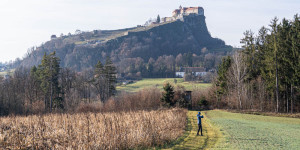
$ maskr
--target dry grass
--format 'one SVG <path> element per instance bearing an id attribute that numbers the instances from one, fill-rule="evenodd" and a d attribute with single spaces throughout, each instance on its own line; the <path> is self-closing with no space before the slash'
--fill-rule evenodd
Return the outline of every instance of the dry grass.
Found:
<path id="1" fill-rule="evenodd" d="M 163 144 L 168 141 L 174 140 L 183 134 L 186 123 L 186 117 L 187 111 L 183 109 L 172 109 L 168 110 L 143 111 L 129 112 L 107 113 L 89 113 L 67 114 L 53 114 L 42 116 L 35 115 L 26 117 L 4 117 L 0 118 L 0 149 L 51 149 L 129 149 L 150 147 Z"/>

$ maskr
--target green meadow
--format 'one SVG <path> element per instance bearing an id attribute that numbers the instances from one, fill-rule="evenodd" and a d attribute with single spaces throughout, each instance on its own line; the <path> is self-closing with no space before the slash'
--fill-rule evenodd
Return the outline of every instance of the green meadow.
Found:
<path id="1" fill-rule="evenodd" d="M 8 74 L 12 75 L 15 70 L 16 69 L 9 69 L 11 70 L 5 71 L 0 72 L 0 76 L 3 76 Z"/>
<path id="2" fill-rule="evenodd" d="M 300 149 L 300 118 L 293 118 L 279 117 L 255 115 L 235 113 L 228 112 L 220 110 L 211 110 L 209 111 L 203 111 L 204 119 L 202 120 L 203 132 L 203 136 L 197 136 L 197 111 L 188 111 L 188 123 L 186 131 L 183 136 L 173 143 L 166 147 L 167 150 L 175 149 L 179 150 L 184 149 L 237 149 L 256 149 L 261 150 L 272 149 L 295 150 Z"/>
<path id="3" fill-rule="evenodd" d="M 183 78 L 148 78 L 135 82 L 134 83 L 125 85 L 117 86 L 117 90 L 120 91 L 132 92 L 136 92 L 140 90 L 145 88 L 156 87 L 162 90 L 164 83 L 168 82 L 174 85 L 175 86 L 179 85 L 184 86 L 186 90 L 192 90 L 198 88 L 206 88 L 211 86 L 211 84 L 210 83 L 206 83 L 188 82 L 184 82 Z M 175 85 L 174 79 L 178 80 L 177 81 L 177 83 Z"/>
<path id="4" fill-rule="evenodd" d="M 8 72 L 4 71 L 5 72 L 0 72 L 0 76 L 3 76 L 8 74 Z"/>
<path id="5" fill-rule="evenodd" d="M 6 72 L 0 72 L 0 76 L 3 76 L 7 74 Z"/>
<path id="6" fill-rule="evenodd" d="M 233 113 L 217 110 L 206 112 L 206 115 L 215 126 L 220 129 L 225 139 L 224 142 L 215 147 L 223 148 L 226 144 L 226 148 L 235 149 L 282 149 L 295 150 L 300 148 L 300 118 L 291 118 L 281 117 L 267 116 L 244 114 L 237 113 Z"/>

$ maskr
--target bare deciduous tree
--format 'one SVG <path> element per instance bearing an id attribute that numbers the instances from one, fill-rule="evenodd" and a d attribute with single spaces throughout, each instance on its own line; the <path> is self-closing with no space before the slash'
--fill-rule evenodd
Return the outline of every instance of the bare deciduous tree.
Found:
<path id="1" fill-rule="evenodd" d="M 232 59 L 233 61 L 230 69 L 228 73 L 229 77 L 229 82 L 232 87 L 237 93 L 237 98 L 239 105 L 239 109 L 242 109 L 242 94 L 245 93 L 245 88 L 244 81 L 246 77 L 247 73 L 247 66 L 243 58 L 243 54 L 240 52 L 237 51 L 233 54 Z"/>

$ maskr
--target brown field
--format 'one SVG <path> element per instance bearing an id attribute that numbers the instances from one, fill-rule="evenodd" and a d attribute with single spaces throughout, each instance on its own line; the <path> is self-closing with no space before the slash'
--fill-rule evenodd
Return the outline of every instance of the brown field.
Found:
<path id="1" fill-rule="evenodd" d="M 167 110 L 145 111 L 109 113 L 89 113 L 67 114 L 52 114 L 41 116 L 36 115 L 25 117 L 4 117 L 0 118 L 0 149 L 51 149 L 126 149 L 143 148 L 161 145 L 168 141 L 174 140 L 183 134 L 186 123 L 187 111 L 183 109 L 171 109 Z"/>

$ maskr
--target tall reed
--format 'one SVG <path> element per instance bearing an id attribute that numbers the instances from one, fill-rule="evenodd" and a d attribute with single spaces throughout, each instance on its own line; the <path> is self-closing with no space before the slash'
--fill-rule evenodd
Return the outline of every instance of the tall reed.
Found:
<path id="1" fill-rule="evenodd" d="M 174 140 L 183 134 L 186 123 L 186 110 L 175 108 L 174 109 L 149 111 L 134 111 L 122 112 L 100 113 L 88 113 L 66 114 L 52 114 L 41 116 L 36 115 L 25 117 L 4 117 L 0 118 L 0 149 L 73 149 L 128 149 L 150 147 L 163 144 L 168 141 Z"/>

